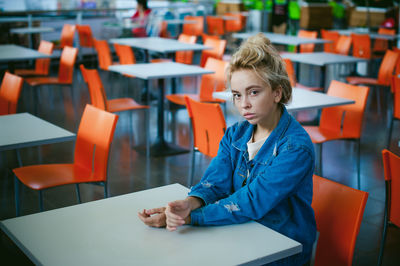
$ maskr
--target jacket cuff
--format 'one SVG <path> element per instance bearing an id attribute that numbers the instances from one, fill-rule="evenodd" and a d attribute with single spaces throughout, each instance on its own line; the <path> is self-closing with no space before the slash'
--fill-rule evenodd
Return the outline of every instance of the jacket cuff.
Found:
<path id="1" fill-rule="evenodd" d="M 203 225 L 204 223 L 204 221 L 203 208 L 199 208 L 191 212 L 190 217 L 191 215 L 191 225 Z"/>

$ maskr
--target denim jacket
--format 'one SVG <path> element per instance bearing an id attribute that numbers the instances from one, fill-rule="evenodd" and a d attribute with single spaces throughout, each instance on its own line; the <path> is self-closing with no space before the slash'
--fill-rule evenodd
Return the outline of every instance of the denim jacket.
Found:
<path id="1" fill-rule="evenodd" d="M 301 265 L 309 261 L 316 232 L 315 216 L 311 206 L 313 189 L 312 177 L 314 169 L 314 148 L 309 136 L 299 123 L 284 108 L 278 124 L 267 139 L 252 161 L 248 160 L 247 143 L 252 135 L 254 126 L 246 121 L 239 122 L 228 129 L 221 141 L 217 156 L 213 159 L 200 182 L 190 189 L 189 195 L 201 198 L 205 205 L 191 212 L 191 224 L 196 225 L 222 225 L 247 222 L 252 219 L 303 244 L 303 253 L 290 257 L 277 264 L 294 265 Z"/>

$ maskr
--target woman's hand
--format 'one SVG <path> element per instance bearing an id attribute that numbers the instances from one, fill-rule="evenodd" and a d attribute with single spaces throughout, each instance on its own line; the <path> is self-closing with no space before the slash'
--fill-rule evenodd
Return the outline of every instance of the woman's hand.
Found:
<path id="1" fill-rule="evenodd" d="M 202 201 L 198 198 L 194 197 L 189 197 L 184 200 L 179 200 L 168 203 L 165 211 L 167 228 L 170 231 L 176 231 L 177 227 L 181 226 L 185 224 L 190 224 L 191 220 L 190 219 L 190 215 L 191 211 L 198 208 L 202 205 Z"/>
<path id="2" fill-rule="evenodd" d="M 138 212 L 138 216 L 142 222 L 149 226 L 154 227 L 164 227 L 167 225 L 165 212 L 166 208 L 165 207 L 161 207 L 159 208 L 150 209 L 148 210 L 144 209 L 143 212 Z"/>

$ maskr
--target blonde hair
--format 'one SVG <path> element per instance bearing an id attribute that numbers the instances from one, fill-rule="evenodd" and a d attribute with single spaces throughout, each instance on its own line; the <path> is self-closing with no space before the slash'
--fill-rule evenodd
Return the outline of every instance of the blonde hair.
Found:
<path id="1" fill-rule="evenodd" d="M 292 89 L 286 69 L 285 64 L 278 52 L 272 45 L 269 39 L 262 33 L 258 33 L 257 35 L 251 37 L 245 41 L 233 55 L 227 69 L 227 88 L 230 88 L 230 83 L 233 72 L 240 70 L 247 69 L 253 70 L 256 74 L 274 90 L 278 89 L 280 86 L 282 89 L 282 96 L 279 104 L 285 104 L 290 101 L 292 93 Z"/>

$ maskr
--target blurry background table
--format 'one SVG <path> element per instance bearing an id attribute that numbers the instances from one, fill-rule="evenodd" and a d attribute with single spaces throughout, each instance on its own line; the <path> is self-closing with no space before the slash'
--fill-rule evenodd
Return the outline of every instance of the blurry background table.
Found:
<path id="1" fill-rule="evenodd" d="M 136 214 L 144 209 L 167 205 L 170 201 L 187 197 L 188 189 L 178 184 L 173 184 L 152 189 L 128 194 L 54 210 L 6 220 L 0 222 L 1 228 L 36 265 L 149 265 L 153 266 L 164 265 L 196 265 L 200 266 L 209 265 L 262 265 L 301 252 L 302 245 L 256 222 L 251 222 L 233 225 L 201 227 L 183 226 L 174 232 L 170 232 L 163 228 L 152 228 L 143 224 Z"/>

